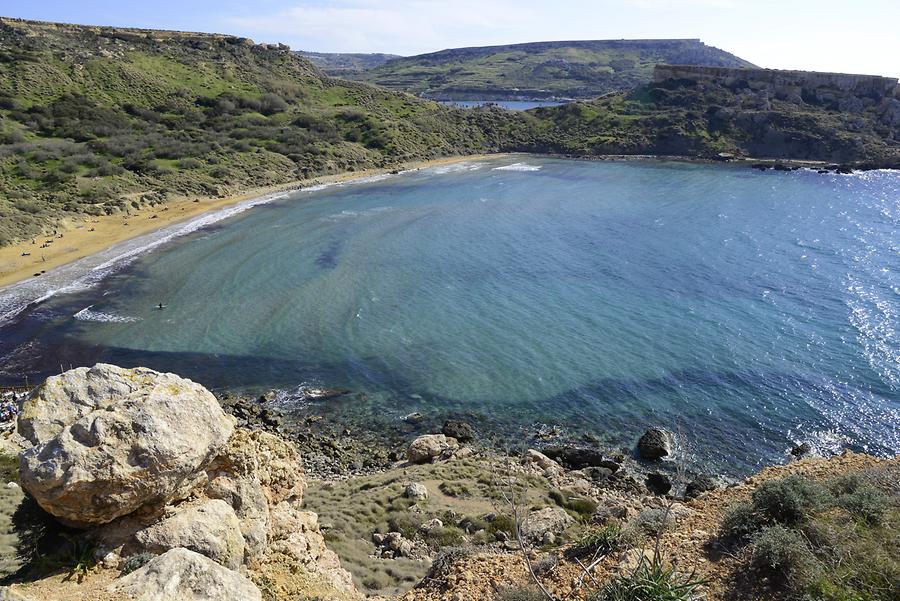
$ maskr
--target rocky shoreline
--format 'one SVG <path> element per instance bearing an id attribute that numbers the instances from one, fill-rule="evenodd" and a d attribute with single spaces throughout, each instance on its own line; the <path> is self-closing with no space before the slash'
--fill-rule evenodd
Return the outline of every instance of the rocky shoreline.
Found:
<path id="1" fill-rule="evenodd" d="M 6 521 L 1 598 L 59 601 L 131 599 L 135 601 L 328 599 L 334 601 L 365 598 L 413 601 L 480 599 L 588 599 L 585 579 L 616 578 L 645 564 L 649 546 L 710 577 L 710 599 L 749 599 L 758 597 L 725 596 L 724 571 L 741 569 L 732 556 L 724 555 L 719 523 L 730 507 L 773 478 L 796 473 L 822 478 L 874 469 L 885 482 L 900 472 L 900 462 L 847 453 L 827 460 L 809 457 L 810 448 L 798 444 L 786 466 L 771 468 L 742 482 L 685 469 L 679 438 L 662 427 L 650 427 L 630 450 L 603 449 L 597 440 L 570 440 L 557 428 L 540 428 L 522 449 L 501 448 L 467 419 L 447 419 L 437 432 L 421 414 L 411 414 L 388 436 L 352 431 L 314 415 L 296 416 L 272 407 L 275 396 L 218 398 L 189 380 L 143 368 L 125 369 L 103 364 L 55 375 L 19 401 L 17 421 L 0 436 L 6 456 L 19 455 L 4 475 L 11 506 L 0 512 Z M 322 398 L 349 392 L 323 389 L 309 392 Z M 545 597 L 533 592 L 536 581 L 547 590 Z M 504 597 L 506 589 L 519 591 L 516 597 Z"/>

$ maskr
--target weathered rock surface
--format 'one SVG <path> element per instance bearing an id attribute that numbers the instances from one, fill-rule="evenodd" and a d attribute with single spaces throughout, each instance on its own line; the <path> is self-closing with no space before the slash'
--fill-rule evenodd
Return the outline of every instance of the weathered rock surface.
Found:
<path id="1" fill-rule="evenodd" d="M 530 512 L 523 521 L 520 528 L 523 536 L 530 541 L 540 543 L 544 541 L 545 537 L 548 533 L 555 535 L 560 533 L 574 521 L 572 517 L 561 508 L 557 507 L 549 507 L 542 509 Z"/>
<path id="2" fill-rule="evenodd" d="M 318 525 L 318 517 L 315 513 L 300 510 L 298 503 L 283 501 L 271 509 L 269 556 L 282 555 L 287 557 L 293 562 L 339 591 L 352 592 L 356 590 L 350 573 L 341 567 L 338 556 L 326 546 Z"/>
<path id="3" fill-rule="evenodd" d="M 261 601 L 262 595 L 252 581 L 236 572 L 222 566 L 201 554 L 180 548 L 171 550 L 155 558 L 139 569 L 116 581 L 110 587 L 110 591 L 133 601 Z"/>
<path id="4" fill-rule="evenodd" d="M 261 431 L 251 431 L 238 429 L 221 454 L 213 460 L 207 469 L 208 483 L 205 488 L 205 494 L 210 498 L 223 500 L 233 508 L 238 518 L 246 546 L 247 559 L 261 556 L 265 549 L 269 524 L 269 508 L 287 500 L 302 501 L 304 483 L 301 457 L 294 447 L 274 435 Z"/>
<path id="5" fill-rule="evenodd" d="M 548 447 L 543 450 L 545 455 L 563 464 L 571 469 L 581 469 L 589 467 L 604 467 L 614 472 L 618 470 L 620 466 L 618 462 L 607 456 L 599 448 L 582 446 L 565 445 Z"/>
<path id="6" fill-rule="evenodd" d="M 184 508 L 179 507 L 174 509 L 169 516 L 136 534 L 135 538 L 143 551 L 158 553 L 181 547 L 201 554 L 232 570 L 238 569 L 244 560 L 244 541 L 237 516 L 231 506 L 222 500 L 212 499 Z"/>
<path id="7" fill-rule="evenodd" d="M 672 454 L 673 450 L 673 438 L 671 434 L 662 428 L 655 427 L 646 431 L 641 437 L 638 442 L 638 452 L 641 458 L 647 460 L 657 460 Z"/>
<path id="8" fill-rule="evenodd" d="M 201 470 L 225 445 L 234 430 L 234 420 L 225 414 L 212 394 L 200 385 L 172 374 L 160 373 L 145 368 L 125 369 L 110 365 L 99 364 L 91 368 L 78 368 L 49 379 L 25 400 L 19 418 L 18 429 L 34 446 L 20 454 L 21 483 L 43 508 L 62 521 L 81 526 L 106 523 L 148 505 L 160 505 L 186 496 L 205 476 Z"/>
<path id="9" fill-rule="evenodd" d="M 405 497 L 416 501 L 421 501 L 428 498 L 428 491 L 425 485 L 420 483 L 410 483 L 405 487 L 404 494 Z"/>
<path id="10" fill-rule="evenodd" d="M 420 436 L 411 443 L 407 451 L 407 458 L 412 463 L 426 463 L 447 453 L 449 453 L 459 448 L 458 442 L 454 438 L 441 434 L 430 434 Z"/>

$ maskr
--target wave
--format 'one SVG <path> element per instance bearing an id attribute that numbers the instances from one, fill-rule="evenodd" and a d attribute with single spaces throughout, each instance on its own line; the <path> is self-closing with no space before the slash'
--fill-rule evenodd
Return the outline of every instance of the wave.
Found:
<path id="1" fill-rule="evenodd" d="M 427 170 L 435 174 L 441 175 L 466 171 L 476 171 L 481 169 L 481 165 L 473 162 L 459 162 L 431 167 Z"/>
<path id="2" fill-rule="evenodd" d="M 497 167 L 493 168 L 493 170 L 526 172 L 538 171 L 543 167 L 539 165 L 534 165 L 526 163 L 515 163 L 509 165 Z"/>
<path id="3" fill-rule="evenodd" d="M 116 323 L 128 323 L 140 321 L 140 318 L 128 316 L 124 316 L 98 311 L 92 311 L 93 304 L 79 311 L 72 316 L 77 320 L 91 322 Z"/>

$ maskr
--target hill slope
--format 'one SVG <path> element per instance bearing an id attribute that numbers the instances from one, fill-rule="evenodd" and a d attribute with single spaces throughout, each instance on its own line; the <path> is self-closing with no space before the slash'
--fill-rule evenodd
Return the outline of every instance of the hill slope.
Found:
<path id="1" fill-rule="evenodd" d="M 0 18 L 0 245 L 38 233 L 50 222 L 68 214 L 108 214 L 135 203 L 158 203 L 173 195 L 200 194 L 212 196 L 324 174 L 395 165 L 405 161 L 498 149 L 500 124 L 512 118 L 503 110 L 466 112 L 402 94 L 329 77 L 282 45 L 258 45 L 249 40 L 232 36 L 65 25 Z"/>
<path id="2" fill-rule="evenodd" d="M 346 76 L 366 70 L 378 67 L 389 61 L 403 57 L 399 55 L 376 53 L 326 53 L 303 51 L 298 51 L 295 53 L 309 61 L 329 75 L 336 76 Z"/>
<path id="3" fill-rule="evenodd" d="M 626 90 L 650 81 L 654 66 L 661 63 L 737 67 L 752 67 L 747 61 L 696 40 L 624 40 L 544 42 L 454 49 L 392 60 L 378 67 L 347 76 L 393 89 L 401 89 L 432 98 L 461 100 L 484 99 L 592 98 L 609 92 Z"/>

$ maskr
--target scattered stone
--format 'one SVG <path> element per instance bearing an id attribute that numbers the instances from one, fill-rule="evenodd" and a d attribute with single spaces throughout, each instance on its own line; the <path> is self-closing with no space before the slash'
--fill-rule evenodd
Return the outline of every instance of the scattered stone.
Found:
<path id="1" fill-rule="evenodd" d="M 661 428 L 655 427 L 646 431 L 639 440 L 637 446 L 639 455 L 642 459 L 654 461 L 671 455 L 673 450 L 673 437 L 669 432 Z"/>
<path id="2" fill-rule="evenodd" d="M 155 558 L 142 567 L 114 582 L 109 588 L 110 592 L 126 596 L 133 601 L 262 601 L 262 595 L 252 581 L 238 573 L 222 566 L 201 554 L 178 547 Z"/>
<path id="3" fill-rule="evenodd" d="M 717 488 L 717 483 L 714 478 L 705 474 L 697 476 L 688 483 L 685 490 L 685 496 L 689 498 L 696 498 L 702 493 L 714 490 Z"/>
<path id="4" fill-rule="evenodd" d="M 212 394 L 200 385 L 180 377 L 143 368 L 126 369 L 99 363 L 91 368 L 78 368 L 49 378 L 24 400 L 18 423 L 19 431 L 34 446 L 20 454 L 20 483 L 46 511 L 65 523 L 76 526 L 104 524 L 147 505 L 159 505 L 186 497 L 204 475 L 202 469 L 226 444 L 234 429 L 234 419 L 225 414 Z"/>
<path id="5" fill-rule="evenodd" d="M 593 447 L 589 447 L 569 445 L 555 446 L 548 447 L 543 450 L 544 454 L 571 469 L 581 469 L 589 467 L 604 467 L 614 472 L 618 470 L 620 466 L 618 462 L 607 456 L 600 449 Z"/>
<path id="6" fill-rule="evenodd" d="M 648 489 L 655 494 L 660 495 L 665 495 L 672 489 L 672 482 L 668 475 L 663 474 L 656 472 L 647 475 L 645 483 Z"/>
<path id="7" fill-rule="evenodd" d="M 418 424 L 424 421 L 426 417 L 422 413 L 418 412 L 413 412 L 403 417 L 403 421 L 412 424 Z"/>
<path id="8" fill-rule="evenodd" d="M 427 533 L 432 531 L 443 527 L 443 523 L 439 518 L 434 518 L 420 525 L 420 531 Z"/>
<path id="9" fill-rule="evenodd" d="M 552 474 L 557 474 L 562 473 L 563 469 L 557 462 L 538 451 L 533 449 L 529 449 L 524 454 L 521 461 L 524 465 L 535 465 L 541 469 Z"/>
<path id="10" fill-rule="evenodd" d="M 420 483 L 411 483 L 406 486 L 404 493 L 404 496 L 415 501 L 422 501 L 428 499 L 428 491 L 425 485 Z"/>
<path id="11" fill-rule="evenodd" d="M 442 433 L 447 436 L 454 438 L 460 442 L 469 442 L 475 438 L 475 432 L 472 426 L 467 422 L 455 420 L 448 420 L 443 424 Z"/>
<path id="12" fill-rule="evenodd" d="M 414 546 L 413 542 L 406 538 L 399 532 L 390 532 L 380 537 L 380 542 L 375 542 L 379 546 L 378 553 L 381 558 L 413 557 L 414 553 Z"/>
<path id="13" fill-rule="evenodd" d="M 806 442 L 802 442 L 792 448 L 790 452 L 792 456 L 799 458 L 811 455 L 812 453 L 812 448 L 810 444 Z"/>
<path id="14" fill-rule="evenodd" d="M 440 457 L 446 453 L 451 453 L 460 447 L 456 440 L 443 434 L 428 434 L 416 438 L 410 445 L 407 451 L 407 458 L 410 463 L 426 463 Z"/>
<path id="15" fill-rule="evenodd" d="M 565 510 L 559 507 L 548 507 L 543 509 L 530 512 L 523 521 L 520 527 L 521 533 L 527 539 L 539 543 L 543 541 L 545 534 L 549 532 L 556 534 L 560 533 L 574 521 L 572 517 L 568 515 Z"/>

